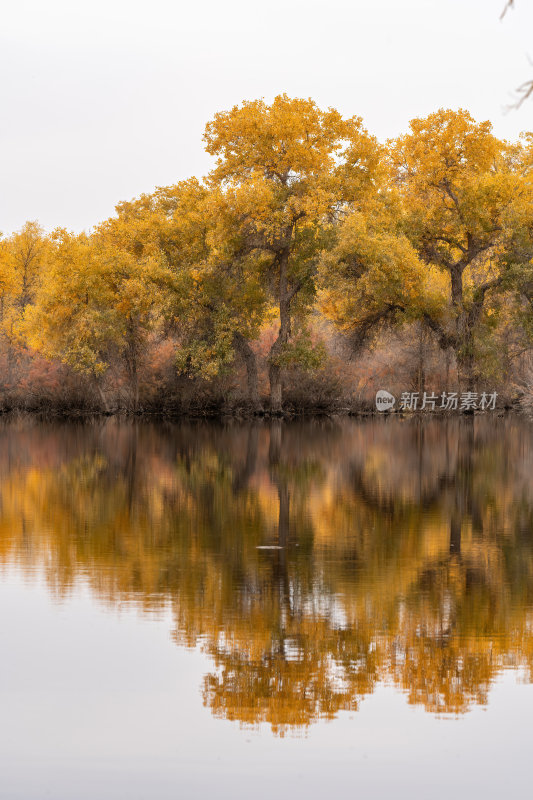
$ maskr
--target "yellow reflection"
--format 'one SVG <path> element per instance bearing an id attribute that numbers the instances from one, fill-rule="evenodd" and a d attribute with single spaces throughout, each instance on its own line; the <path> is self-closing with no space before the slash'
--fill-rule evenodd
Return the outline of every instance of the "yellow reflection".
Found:
<path id="1" fill-rule="evenodd" d="M 29 581 L 42 572 L 55 596 L 65 596 L 82 580 L 88 582 L 98 599 L 111 605 L 126 600 L 148 610 L 171 606 L 175 620 L 174 637 L 179 644 L 203 647 L 213 666 L 202 682 L 203 700 L 215 715 L 248 724 L 268 723 L 279 734 L 357 707 L 379 682 L 390 682 L 406 693 L 409 702 L 439 713 L 463 713 L 474 703 L 487 703 L 491 684 L 505 667 L 531 669 L 533 662 L 533 484 L 533 441 L 529 428 L 523 423 L 469 418 L 462 420 L 241 424 L 138 425 L 115 421 L 77 425 L 4 423 L 0 430 L 0 565 L 22 569 Z"/>

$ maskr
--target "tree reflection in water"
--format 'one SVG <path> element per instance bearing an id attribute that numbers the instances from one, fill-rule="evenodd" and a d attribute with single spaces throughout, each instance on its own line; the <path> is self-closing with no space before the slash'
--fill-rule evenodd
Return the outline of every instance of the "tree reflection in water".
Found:
<path id="1" fill-rule="evenodd" d="M 533 661 L 533 436 L 526 422 L 471 417 L 458 419 L 338 421 L 158 425 L 111 421 L 82 424 L 43 424 L 30 421 L 5 422 L 0 429 L 0 563 L 19 566 L 31 580 L 42 571 L 54 595 L 67 596 L 84 580 L 105 603 L 131 602 L 148 612 L 170 606 L 175 619 L 174 637 L 179 644 L 204 648 L 213 663 L 202 684 L 204 702 L 216 715 L 249 724 L 267 722 L 279 733 L 352 709 L 381 682 L 390 682 L 431 712 L 462 713 L 474 703 L 486 703 L 491 684 L 505 667 L 522 668 L 530 678 Z"/>

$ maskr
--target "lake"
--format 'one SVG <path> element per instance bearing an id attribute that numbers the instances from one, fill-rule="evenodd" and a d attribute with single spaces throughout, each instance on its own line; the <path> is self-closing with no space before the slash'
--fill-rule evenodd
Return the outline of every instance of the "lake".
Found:
<path id="1" fill-rule="evenodd" d="M 460 798 L 524 795 L 530 784 L 530 725 L 533 703 L 533 426 L 522 419 L 490 416 L 422 419 L 380 418 L 306 421 L 149 423 L 114 419 L 75 423 L 44 423 L 28 417 L 0 422 L 0 798 L 72 800 L 119 798 L 266 798 L 344 796 Z"/>

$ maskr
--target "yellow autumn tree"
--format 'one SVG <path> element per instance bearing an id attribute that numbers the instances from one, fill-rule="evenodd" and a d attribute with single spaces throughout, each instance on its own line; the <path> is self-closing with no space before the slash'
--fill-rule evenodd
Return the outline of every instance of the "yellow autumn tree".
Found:
<path id="1" fill-rule="evenodd" d="M 46 271 L 49 253 L 49 239 L 36 221 L 29 221 L 18 231 L 0 241 L 0 343 L 5 354 L 6 366 L 4 385 L 10 389 L 16 384 L 25 363 L 22 358 L 22 367 L 16 368 L 16 363 L 24 352 L 26 343 L 23 328 L 23 322 L 26 311 L 34 303 L 43 276 Z"/>
<path id="2" fill-rule="evenodd" d="M 195 178 L 159 189 L 154 193 L 117 206 L 117 215 L 104 223 L 99 230 L 107 241 L 137 257 L 157 257 L 165 263 L 165 280 L 162 286 L 164 301 L 161 311 L 165 321 L 165 330 L 176 338 L 176 368 L 188 376 L 209 379 L 230 368 L 237 353 L 247 369 L 249 399 L 254 410 L 259 407 L 257 368 L 255 354 L 249 342 L 256 338 L 266 313 L 266 295 L 257 276 L 256 255 L 242 251 L 231 221 L 222 213 L 218 190 L 211 190 Z"/>
<path id="3" fill-rule="evenodd" d="M 138 258 L 125 250 L 113 246 L 98 232 L 92 236 L 72 234 L 64 230 L 58 230 L 53 234 L 54 248 L 46 275 L 43 279 L 34 306 L 26 311 L 23 328 L 29 344 L 49 358 L 62 361 L 77 371 L 96 380 L 105 373 L 115 355 L 123 362 L 131 389 L 131 402 L 135 409 L 138 403 L 138 370 L 147 334 L 157 318 L 154 310 L 158 302 L 158 287 L 165 269 L 156 256 L 142 256 Z"/>
<path id="4" fill-rule="evenodd" d="M 525 145 L 505 143 L 494 136 L 489 122 L 478 123 L 465 111 L 441 110 L 424 118 L 410 122 L 410 132 L 389 144 L 394 183 L 402 198 L 403 212 L 403 231 L 420 259 L 432 272 L 439 271 L 446 279 L 447 314 L 444 318 L 429 307 L 422 317 L 437 336 L 442 347 L 452 349 L 456 358 L 460 385 L 466 389 L 473 390 L 476 378 L 476 333 L 480 328 L 491 294 L 505 288 L 515 266 L 531 258 L 531 234 L 533 223 L 533 187 Z"/>
<path id="5" fill-rule="evenodd" d="M 320 254 L 328 243 L 331 229 L 339 213 L 349 205 L 356 205 L 373 187 L 379 165 L 379 148 L 375 139 L 368 134 L 358 117 L 344 119 L 334 108 L 323 112 L 313 101 L 280 95 L 269 105 L 262 100 L 247 102 L 228 111 L 219 113 L 207 125 L 204 137 L 207 151 L 218 159 L 209 177 L 209 186 L 219 189 L 219 213 L 232 221 L 234 237 L 241 253 L 257 253 L 261 278 L 279 315 L 279 331 L 269 354 L 270 400 L 272 412 L 279 413 L 282 408 L 282 368 L 297 358 L 310 364 L 315 362 L 312 352 L 301 347 L 302 337 L 297 334 L 315 297 L 317 268 Z"/>

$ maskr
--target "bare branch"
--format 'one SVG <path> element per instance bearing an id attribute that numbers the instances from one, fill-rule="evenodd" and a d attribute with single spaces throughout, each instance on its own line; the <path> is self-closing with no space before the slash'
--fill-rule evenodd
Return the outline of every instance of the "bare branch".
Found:
<path id="1" fill-rule="evenodd" d="M 382 308 L 374 312 L 368 314 L 353 325 L 347 336 L 347 340 L 351 353 L 351 358 L 355 357 L 374 334 L 383 326 L 389 324 L 393 324 L 397 315 L 405 311 L 404 307 L 398 304 L 389 303 Z"/>
<path id="2" fill-rule="evenodd" d="M 519 95 L 521 95 L 520 99 L 515 103 L 513 107 L 517 109 L 533 94 L 533 79 L 525 82 L 516 90 Z"/>
<path id="3" fill-rule="evenodd" d="M 429 314 L 425 313 L 423 317 L 423 320 L 425 324 L 437 337 L 440 346 L 443 351 L 455 345 L 455 338 L 446 331 L 439 321 L 435 319 Z"/>
<path id="4" fill-rule="evenodd" d="M 530 79 L 519 86 L 516 90 L 518 97 L 515 103 L 513 103 L 506 108 L 509 110 L 513 109 L 515 110 L 520 108 L 525 101 L 533 95 L 533 79 Z M 507 0 L 504 8 L 500 16 L 500 21 L 504 18 L 508 10 L 515 8 L 514 0 Z"/>
<path id="5" fill-rule="evenodd" d="M 500 20 L 502 20 L 505 16 L 508 10 L 514 8 L 514 0 L 507 0 L 506 4 L 500 16 Z"/>

